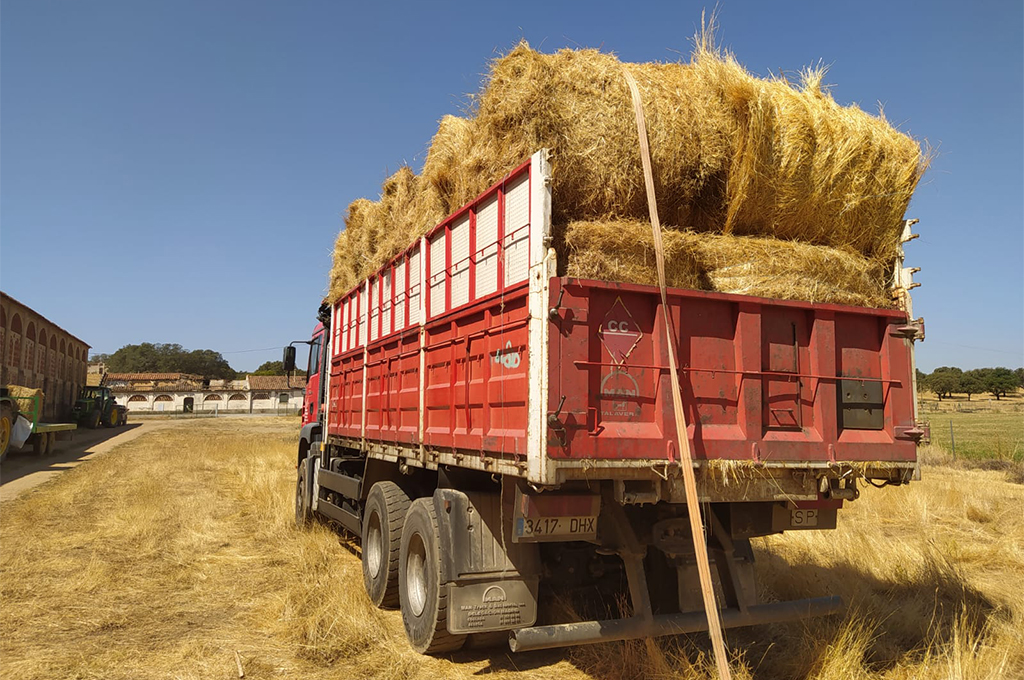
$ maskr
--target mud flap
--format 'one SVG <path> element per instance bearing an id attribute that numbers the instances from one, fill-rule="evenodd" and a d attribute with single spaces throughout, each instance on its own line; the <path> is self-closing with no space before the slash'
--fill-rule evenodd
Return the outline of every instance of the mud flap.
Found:
<path id="1" fill-rule="evenodd" d="M 475 633 L 505 630 L 534 625 L 537 615 L 537 597 L 540 569 L 539 547 L 535 544 L 513 543 L 511 538 L 513 489 L 509 487 L 506 494 L 466 492 L 438 488 L 433 498 L 438 519 L 441 543 L 441 579 L 443 586 L 449 588 L 449 606 L 448 629 L 452 634 Z"/>

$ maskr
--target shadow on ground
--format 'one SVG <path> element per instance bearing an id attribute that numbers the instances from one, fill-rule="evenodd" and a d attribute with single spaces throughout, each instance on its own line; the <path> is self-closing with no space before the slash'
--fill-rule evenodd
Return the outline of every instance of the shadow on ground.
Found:
<path id="1" fill-rule="evenodd" d="M 51 452 L 43 456 L 34 455 L 30 444 L 26 444 L 21 450 L 11 450 L 0 465 L 0 486 L 6 485 L 28 475 L 40 472 L 51 471 L 55 472 L 66 468 L 69 463 L 74 463 L 94 452 L 94 448 L 114 438 L 141 427 L 141 423 L 130 423 L 116 428 L 100 428 L 93 430 L 81 428 L 70 432 L 71 438 L 56 441 Z"/>

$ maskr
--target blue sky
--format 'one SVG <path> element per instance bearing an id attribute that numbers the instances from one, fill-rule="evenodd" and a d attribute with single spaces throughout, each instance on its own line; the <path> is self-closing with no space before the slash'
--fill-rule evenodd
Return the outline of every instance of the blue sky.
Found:
<path id="1" fill-rule="evenodd" d="M 348 202 L 360 196 L 376 198 L 382 179 L 405 161 L 418 170 L 439 118 L 463 111 L 491 59 L 524 38 L 544 52 L 574 46 L 600 47 L 630 61 L 685 59 L 704 3 L 519 2 L 511 3 L 174 2 L 5 0 L 0 13 L 0 287 L 105 353 L 143 340 L 214 349 L 243 371 L 280 356 L 279 346 L 307 336 L 325 286 L 331 248 Z M 792 72 L 820 60 L 831 65 L 828 81 L 837 100 L 874 111 L 882 101 L 888 118 L 940 151 L 907 214 L 920 219 L 921 238 L 908 246 L 909 264 L 921 267 L 914 311 L 927 320 L 928 339 L 917 350 L 921 368 L 1024 364 L 1024 6 L 1021 2 L 945 2 L 771 3 L 722 1 L 719 38 L 754 73 Z"/>

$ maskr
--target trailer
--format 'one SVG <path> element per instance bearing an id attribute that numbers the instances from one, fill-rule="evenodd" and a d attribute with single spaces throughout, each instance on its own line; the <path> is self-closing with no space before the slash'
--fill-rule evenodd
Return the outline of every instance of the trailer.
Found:
<path id="1" fill-rule="evenodd" d="M 671 322 L 705 535 L 720 594 L 723 627 L 744 626 L 833 613 L 842 606 L 834 596 L 764 605 L 757 603 L 751 538 L 783 532 L 834 529 L 842 506 L 859 498 L 858 484 L 902 485 L 918 476 L 913 344 L 924 328 L 911 318 L 903 261 L 895 263 L 894 286 L 901 309 L 872 309 L 669 288 L 664 306 L 657 287 L 559 277 L 552 241 L 550 175 L 547 150 L 541 150 L 334 303 L 321 306 L 310 347 L 295 491 L 296 521 L 329 520 L 360 539 L 365 590 L 376 606 L 400 608 L 410 644 L 422 654 L 456 650 L 468 641 L 506 640 L 514 651 L 707 630 L 691 530 L 687 518 L 681 457 L 673 412 L 665 324 Z M 625 577 L 633 612 L 622 619 L 538 624 L 538 600 L 552 590 L 610 578 Z M 283 353 L 287 369 L 295 367 L 295 342 Z"/>
<path id="2" fill-rule="evenodd" d="M 38 396 L 18 397 L 8 394 L 7 389 L 3 387 L 3 392 L 0 396 L 0 447 L 0 460 L 6 458 L 11 441 L 11 432 L 18 416 L 23 416 L 31 423 L 31 433 L 25 443 L 31 445 L 33 454 L 39 456 L 46 455 L 55 449 L 57 438 L 69 438 L 77 428 L 76 423 L 40 423 L 41 411 L 41 401 Z"/>

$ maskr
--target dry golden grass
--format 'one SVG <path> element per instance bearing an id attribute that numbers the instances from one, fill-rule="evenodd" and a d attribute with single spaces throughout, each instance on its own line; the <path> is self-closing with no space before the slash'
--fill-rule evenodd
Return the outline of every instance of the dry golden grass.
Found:
<path id="1" fill-rule="evenodd" d="M 449 214 L 481 192 L 541 147 L 552 149 L 552 205 L 556 244 L 562 227 L 575 220 L 604 221 L 648 218 L 635 119 L 623 72 L 627 67 L 637 80 L 647 121 L 660 221 L 699 232 L 763 236 L 847 250 L 890 265 L 897 250 L 904 212 L 930 158 L 917 141 L 893 127 L 882 115 L 873 116 L 854 106 L 841 107 L 822 85 L 823 69 L 806 70 L 798 88 L 783 78 L 757 78 L 715 44 L 711 25 L 698 35 L 689 63 L 623 64 L 616 56 L 588 48 L 540 54 L 524 42 L 493 62 L 470 118 L 443 117 L 418 178 L 406 168 L 385 182 L 379 202 L 357 200 L 350 207 L 345 230 L 338 236 L 329 299 L 335 299 Z"/>
<path id="2" fill-rule="evenodd" d="M 358 559 L 337 534 L 320 525 L 300 532 L 291 526 L 296 422 L 291 418 L 229 419 L 190 421 L 143 437 L 72 470 L 17 501 L 4 504 L 0 521 L 0 653 L 4 678 L 236 678 L 234 652 L 240 652 L 247 678 L 468 678 L 483 675 L 522 680 L 711 678 L 714 669 L 702 637 L 639 641 L 512 656 L 506 651 L 466 651 L 439 660 L 416 655 L 407 646 L 398 613 L 375 610 L 363 593 Z M 1024 592 L 1024 531 L 1020 522 L 1024 488 L 1005 483 L 1000 473 L 927 468 L 923 482 L 899 489 L 869 490 L 841 514 L 838 531 L 798 533 L 757 541 L 763 595 L 767 600 L 840 593 L 851 607 L 843 617 L 727 632 L 736 678 L 803 678 L 970 679 L 1019 677 L 1024 670 Z M 547 599 L 546 607 L 564 607 L 563 601 Z"/>

